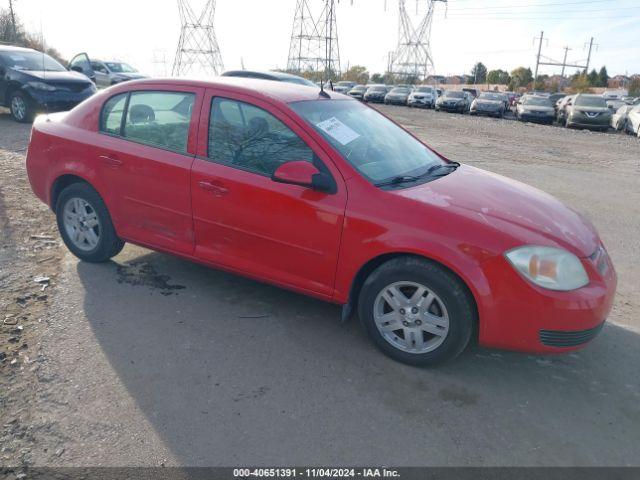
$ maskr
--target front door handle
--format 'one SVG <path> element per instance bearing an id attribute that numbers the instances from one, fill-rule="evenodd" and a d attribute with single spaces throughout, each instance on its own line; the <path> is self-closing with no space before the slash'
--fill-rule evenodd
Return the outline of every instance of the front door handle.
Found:
<path id="1" fill-rule="evenodd" d="M 215 184 L 209 181 L 199 181 L 198 184 L 200 188 L 206 191 L 211 193 L 217 197 L 221 197 L 228 194 L 228 189 L 221 185 Z"/>
<path id="2" fill-rule="evenodd" d="M 122 161 L 115 157 L 107 155 L 102 155 L 99 157 L 102 162 L 112 168 L 116 168 L 122 165 L 123 163 Z"/>

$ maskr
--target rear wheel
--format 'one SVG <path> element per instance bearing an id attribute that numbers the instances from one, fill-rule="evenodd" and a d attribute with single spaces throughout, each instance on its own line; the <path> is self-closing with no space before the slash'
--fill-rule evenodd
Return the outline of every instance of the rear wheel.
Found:
<path id="1" fill-rule="evenodd" d="M 359 315 L 370 337 L 377 347 L 390 357 L 403 363 L 420 366 L 435 365 L 454 358 L 464 350 L 470 340 L 476 317 L 474 302 L 462 282 L 451 272 L 431 261 L 410 257 L 400 257 L 383 264 L 370 275 L 363 286 L 358 303 Z"/>
<path id="2" fill-rule="evenodd" d="M 13 117 L 18 123 L 27 123 L 33 120 L 33 108 L 32 103 L 28 97 L 23 92 L 17 91 L 11 94 L 9 102 L 10 111 Z"/>
<path id="3" fill-rule="evenodd" d="M 117 237 L 107 208 L 99 194 L 89 185 L 85 183 L 74 183 L 63 190 L 57 199 L 56 206 L 57 224 L 62 237 L 69 250 L 81 260 L 92 263 L 98 263 L 105 262 L 118 254 L 124 248 L 124 242 Z"/>

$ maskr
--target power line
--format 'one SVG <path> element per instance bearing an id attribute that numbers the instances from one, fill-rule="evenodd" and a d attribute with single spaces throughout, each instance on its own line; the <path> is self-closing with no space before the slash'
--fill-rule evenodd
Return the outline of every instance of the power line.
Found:
<path id="1" fill-rule="evenodd" d="M 525 8 L 533 8 L 555 6 L 580 5 L 599 3 L 604 3 L 619 2 L 619 0 L 589 0 L 591 1 L 568 2 L 554 3 L 534 4 L 502 5 L 494 6 L 472 7 L 453 7 L 450 11 L 465 10 L 489 10 L 502 9 Z"/>

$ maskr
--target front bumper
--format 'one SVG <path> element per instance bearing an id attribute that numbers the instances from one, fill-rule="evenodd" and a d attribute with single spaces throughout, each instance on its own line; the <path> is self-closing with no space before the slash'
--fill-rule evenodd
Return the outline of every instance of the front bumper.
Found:
<path id="1" fill-rule="evenodd" d="M 29 88 L 24 90 L 26 91 L 34 103 L 36 109 L 40 111 L 49 112 L 57 112 L 70 110 L 80 103 L 93 95 L 97 91 L 93 88 L 88 88 L 79 92 L 61 90 L 51 91 L 40 90 Z"/>
<path id="2" fill-rule="evenodd" d="M 394 98 L 385 98 L 385 103 L 395 105 L 406 105 L 407 103 L 407 99 L 405 98 L 398 98 L 392 97 Z"/>
<path id="3" fill-rule="evenodd" d="M 456 104 L 454 105 L 441 103 L 436 105 L 436 108 L 449 112 L 459 112 L 463 110 L 464 110 L 464 106 Z"/>
<path id="4" fill-rule="evenodd" d="M 552 124 L 555 119 L 554 115 L 539 114 L 529 113 L 520 113 L 518 118 L 524 121 L 534 123 L 543 123 Z"/>
<path id="5" fill-rule="evenodd" d="M 589 258 L 581 259 L 590 280 L 589 285 L 573 291 L 562 292 L 543 289 L 534 285 L 521 277 L 503 256 L 490 259 L 483 264 L 483 269 L 492 291 L 492 300 L 484 306 L 483 301 L 479 301 L 480 322 L 479 343 L 484 346 L 533 353 L 560 353 L 575 350 L 584 346 L 598 335 L 612 307 L 617 284 L 617 278 L 609 257 L 605 257 L 608 270 L 603 274 L 599 273 L 596 261 Z"/>
<path id="6" fill-rule="evenodd" d="M 383 103 L 384 101 L 384 96 L 366 96 L 365 94 L 364 99 L 364 101 L 368 102 L 377 103 Z"/>
<path id="7" fill-rule="evenodd" d="M 602 116 L 601 118 L 597 117 L 598 118 L 591 119 L 587 117 L 580 117 L 570 116 L 568 119 L 568 127 L 576 127 L 588 129 L 600 129 L 604 130 L 609 128 L 611 121 L 611 117 Z"/>
<path id="8" fill-rule="evenodd" d="M 434 101 L 430 98 L 409 98 L 407 102 L 408 105 L 415 106 L 419 106 L 430 107 L 434 105 Z"/>
<path id="9" fill-rule="evenodd" d="M 483 108 L 473 107 L 469 110 L 471 114 L 480 115 L 495 116 L 499 116 L 502 114 L 501 113 L 500 109 L 493 109 Z"/>

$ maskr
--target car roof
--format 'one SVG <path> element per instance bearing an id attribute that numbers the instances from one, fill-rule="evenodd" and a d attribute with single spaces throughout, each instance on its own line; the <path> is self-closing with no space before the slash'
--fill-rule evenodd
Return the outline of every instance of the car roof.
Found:
<path id="1" fill-rule="evenodd" d="M 36 51 L 36 50 L 28 48 L 14 46 L 8 45 L 4 45 L 0 44 L 0 52 L 35 52 L 40 53 Z"/>
<path id="2" fill-rule="evenodd" d="M 208 80 L 171 78 L 165 79 L 146 79 L 127 82 L 125 90 L 134 89 L 140 86 L 153 86 L 174 87 L 186 86 L 200 88 L 219 88 L 256 97 L 260 97 L 285 103 L 309 100 L 316 100 L 325 98 L 355 101 L 349 96 L 326 89 L 324 91 L 327 97 L 322 97 L 320 88 L 286 82 L 240 77 L 225 77 L 219 76 Z"/>

